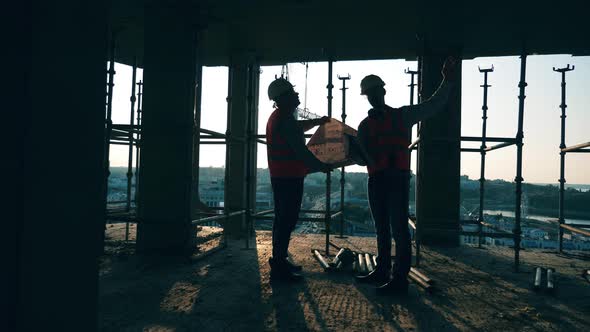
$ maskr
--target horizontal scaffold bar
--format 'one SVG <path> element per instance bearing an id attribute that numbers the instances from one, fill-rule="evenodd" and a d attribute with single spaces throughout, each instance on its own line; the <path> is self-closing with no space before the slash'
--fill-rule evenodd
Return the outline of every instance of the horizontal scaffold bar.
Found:
<path id="1" fill-rule="evenodd" d="M 517 144 L 514 142 L 504 142 L 506 143 L 502 143 L 486 148 L 485 151 L 487 152 L 495 150 L 502 148 L 511 146 Z"/>
<path id="2" fill-rule="evenodd" d="M 584 148 L 590 147 L 590 142 L 585 142 L 587 143 L 583 143 L 575 145 L 561 149 L 562 152 L 590 152 L 590 150 L 581 150 Z"/>
<path id="3" fill-rule="evenodd" d="M 209 217 L 196 219 L 190 222 L 194 225 L 198 225 L 207 222 L 215 221 L 223 219 L 226 219 L 235 216 L 243 214 L 245 214 L 246 210 L 240 210 L 238 211 L 232 212 Z"/>
<path id="4" fill-rule="evenodd" d="M 420 138 L 419 136 L 417 139 L 408 146 L 408 149 L 414 149 L 414 147 L 415 147 L 419 144 L 421 139 Z"/>
<path id="5" fill-rule="evenodd" d="M 590 237 L 590 230 L 585 230 L 580 228 L 574 227 L 570 225 L 565 224 L 561 224 L 560 227 L 568 230 L 575 233 L 584 235 Z"/>
<path id="6" fill-rule="evenodd" d="M 512 142 L 516 143 L 516 138 L 512 138 L 494 137 L 487 137 L 484 139 L 488 142 Z M 461 141 L 475 142 L 479 142 L 483 141 L 483 138 L 481 137 L 461 136 Z"/>
<path id="7" fill-rule="evenodd" d="M 482 151 L 481 149 L 477 148 L 461 148 L 460 151 L 463 152 L 478 152 L 478 153 Z"/>

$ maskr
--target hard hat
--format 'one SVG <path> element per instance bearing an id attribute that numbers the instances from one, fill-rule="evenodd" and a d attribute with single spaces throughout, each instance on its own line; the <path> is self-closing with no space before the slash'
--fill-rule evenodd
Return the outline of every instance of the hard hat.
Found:
<path id="1" fill-rule="evenodd" d="M 378 76 L 374 75 L 369 75 L 362 79 L 360 84 L 361 90 L 361 95 L 366 95 L 367 91 L 372 88 L 380 86 L 382 88 L 385 84 L 382 79 Z"/>
<path id="2" fill-rule="evenodd" d="M 280 78 L 276 79 L 269 85 L 268 90 L 268 95 L 270 100 L 274 100 L 285 93 L 291 91 L 293 91 L 293 87 L 294 87 L 290 82 L 283 78 Z"/>

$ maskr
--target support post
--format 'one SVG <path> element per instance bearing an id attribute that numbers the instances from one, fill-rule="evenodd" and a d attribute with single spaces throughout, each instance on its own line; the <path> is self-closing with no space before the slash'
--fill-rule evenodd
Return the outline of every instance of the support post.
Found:
<path id="1" fill-rule="evenodd" d="M 427 244 L 445 246 L 459 246 L 459 240 L 458 231 L 460 230 L 459 219 L 460 193 L 459 187 L 460 171 L 461 103 L 461 83 L 459 79 L 455 84 L 453 92 L 449 98 L 447 109 L 422 122 L 420 129 L 420 139 L 417 170 L 418 175 L 417 188 L 417 222 L 419 226 L 418 236 L 422 244 Z M 431 96 L 440 84 L 442 79 L 441 68 L 447 56 L 444 52 L 436 53 L 428 49 L 421 62 L 421 76 L 420 89 L 422 98 L 427 98 Z M 459 62 L 456 69 L 459 76 L 461 71 L 461 66 Z M 445 194 L 441 195 L 443 189 Z"/>
<path id="2" fill-rule="evenodd" d="M 566 110 L 567 106 L 566 101 L 566 73 L 575 69 L 575 66 L 570 67 L 569 63 L 567 67 L 556 69 L 554 66 L 553 71 L 561 73 L 561 102 L 560 106 L 561 112 L 561 132 L 560 153 L 560 177 L 559 181 L 560 185 L 559 192 L 559 209 L 558 230 L 559 252 L 563 252 L 563 229 L 560 225 L 565 224 L 564 209 L 564 205 L 565 185 L 566 181 L 565 176 L 565 162 L 566 152 L 562 150 L 566 148 L 565 140 L 566 132 Z"/>
<path id="3" fill-rule="evenodd" d="M 326 185 L 325 212 L 326 210 L 325 219 L 325 232 L 326 244 L 325 242 L 326 255 L 329 256 L 330 231 L 331 213 L 331 171 L 326 172 Z M 333 86 L 333 61 L 331 58 L 328 62 L 328 84 L 327 86 L 328 94 L 327 98 L 328 102 L 328 117 L 331 118 L 332 114 Z"/>
<path id="4" fill-rule="evenodd" d="M 345 216 L 344 211 L 345 184 L 345 166 L 341 167 L 340 190 L 341 188 L 340 195 L 340 208 L 342 212 L 340 215 L 340 234 L 338 238 L 346 238 L 344 235 L 344 220 Z M 346 76 L 338 76 L 338 80 L 339 78 L 342 82 L 342 88 L 340 89 L 342 92 L 342 110 L 341 119 L 343 124 L 345 124 L 347 115 L 346 114 L 346 90 L 348 89 L 346 86 L 346 81 L 351 79 L 349 74 Z"/>
<path id="5" fill-rule="evenodd" d="M 142 94 L 143 83 L 141 79 L 137 84 L 138 88 L 137 99 L 137 126 L 138 130 L 137 132 L 136 153 L 135 176 L 135 203 L 136 209 L 138 208 L 139 186 L 139 171 L 140 167 L 139 165 L 140 157 L 141 135 L 141 122 L 142 100 Z"/>
<path id="6" fill-rule="evenodd" d="M 481 159 L 480 164 L 480 177 L 479 181 L 480 185 L 479 209 L 478 224 L 478 247 L 482 248 L 482 237 L 484 217 L 484 197 L 485 175 L 486 150 L 487 122 L 487 112 L 488 108 L 487 104 L 488 88 L 492 86 L 488 84 L 488 73 L 493 72 L 494 68 L 493 65 L 491 68 L 485 69 L 478 68 L 480 72 L 484 74 L 484 84 L 480 86 L 483 88 L 482 125 L 482 142 L 480 148 Z"/>
<path id="7" fill-rule="evenodd" d="M 516 186 L 515 219 L 515 223 L 513 231 L 514 245 L 514 268 L 517 273 L 519 270 L 521 231 L 521 214 L 522 192 L 522 184 L 523 180 L 522 175 L 522 157 L 523 135 L 524 107 L 525 103 L 525 89 L 527 85 L 526 80 L 526 66 L 527 54 L 521 55 L 520 79 L 519 86 L 519 102 L 518 125 L 516 138 L 517 156 L 516 175 L 515 180 Z"/>
<path id="8" fill-rule="evenodd" d="M 241 51 L 234 51 L 229 69 L 230 77 L 229 84 L 228 121 L 226 137 L 227 147 L 225 199 L 225 206 L 226 212 L 244 210 L 248 208 L 250 178 L 249 173 L 249 145 L 247 141 L 250 111 L 249 88 L 251 58 L 247 52 Z M 225 232 L 230 237 L 242 239 L 243 236 L 247 236 L 251 233 L 247 230 L 247 214 L 239 214 L 228 219 L 225 225 Z"/>
<path id="9" fill-rule="evenodd" d="M 140 201 L 138 213 L 137 248 L 140 253 L 181 255 L 190 254 L 194 249 L 195 235 L 192 231 L 191 216 L 192 140 L 194 102 L 194 90 L 196 66 L 196 46 L 195 31 L 192 23 L 186 15 L 182 15 L 187 9 L 181 4 L 171 4 L 150 3 L 145 6 L 144 104 L 142 131 L 142 145 L 140 183 Z"/>
<path id="10" fill-rule="evenodd" d="M 418 70 L 413 71 L 408 68 L 404 72 L 410 75 L 411 79 L 410 83 L 408 86 L 410 89 L 410 105 L 414 105 L 415 87 L 419 85 L 415 80 L 415 76 L 420 77 L 420 70 L 421 57 L 418 57 Z M 414 231 L 414 239 L 416 246 L 415 258 L 415 262 L 416 266 L 419 266 L 420 260 L 420 243 L 418 230 L 419 226 L 418 222 L 416 222 L 416 227 Z M 417 202 L 417 191 L 418 175 L 416 172 L 415 179 L 415 210 L 417 210 L 418 203 Z M 420 122 L 417 125 L 417 140 L 420 136 Z M 416 153 L 417 163 L 418 165 L 418 160 L 419 152 Z M 408 162 L 409 162 L 411 166 L 411 150 L 410 153 L 410 157 Z M 416 150 L 419 151 L 419 143 Z"/>

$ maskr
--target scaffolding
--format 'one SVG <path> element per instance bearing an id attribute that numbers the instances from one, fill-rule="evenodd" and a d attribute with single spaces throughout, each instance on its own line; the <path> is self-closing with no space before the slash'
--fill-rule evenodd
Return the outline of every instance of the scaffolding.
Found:
<path id="1" fill-rule="evenodd" d="M 479 202 L 480 206 L 478 219 L 475 223 L 478 227 L 478 231 L 450 231 L 459 235 L 477 235 L 479 239 L 477 246 L 481 247 L 481 241 L 482 237 L 499 238 L 512 238 L 514 242 L 514 270 L 518 272 L 520 263 L 521 219 L 522 189 L 522 156 L 523 134 L 524 106 L 526 82 L 526 63 L 527 55 L 523 54 L 520 58 L 520 79 L 519 86 L 518 128 L 515 138 L 507 137 L 487 137 L 487 93 L 490 86 L 487 81 L 488 73 L 493 72 L 493 67 L 479 70 L 484 75 L 483 96 L 482 136 L 478 137 L 461 136 L 461 142 L 481 142 L 481 146 L 477 148 L 461 148 L 460 152 L 480 153 L 480 198 Z M 485 221 L 483 215 L 485 187 L 485 153 L 514 145 L 516 145 L 516 174 L 515 181 L 516 185 L 515 220 L 512 232 L 504 231 Z M 414 233 L 414 240 L 416 248 L 415 261 L 417 267 L 420 263 L 421 243 L 420 221 L 411 215 L 409 224 Z M 409 145 L 408 149 L 420 149 L 420 127 L 418 123 L 418 132 L 417 139 Z M 472 220 L 460 220 L 460 225 L 473 224 Z M 420 79 L 419 72 L 413 72 L 405 71 L 413 77 L 416 73 Z M 486 142 L 493 142 L 498 144 L 487 147 Z M 413 86 L 410 84 L 411 92 L 411 102 L 413 99 Z M 416 200 L 416 210 L 420 203 Z"/>
<path id="2" fill-rule="evenodd" d="M 139 159 L 141 128 L 141 103 L 143 91 L 142 90 L 143 85 L 142 81 L 137 82 L 137 57 L 133 60 L 130 102 L 130 120 L 129 124 L 114 124 L 112 120 L 115 70 L 116 35 L 112 34 L 110 42 L 109 57 L 109 68 L 107 71 L 107 95 L 105 121 L 105 136 L 104 147 L 105 161 L 104 170 L 105 178 L 104 183 L 105 223 L 114 223 L 125 222 L 125 242 L 129 243 L 129 229 L 130 223 L 137 221 L 137 204 Z M 128 157 L 126 177 L 126 193 L 125 200 L 108 200 L 109 187 L 108 182 L 111 174 L 109 161 L 110 155 L 111 145 L 119 145 L 128 147 Z M 133 182 L 134 175 L 133 170 L 134 166 L 133 162 L 134 152 L 136 157 L 135 168 L 135 185 Z M 132 198 L 132 192 L 135 192 L 135 199 Z"/>
<path id="3" fill-rule="evenodd" d="M 559 148 L 560 150 L 560 168 L 559 191 L 559 208 L 558 229 L 559 253 L 563 252 L 563 240 L 564 230 L 574 233 L 590 237 L 590 225 L 584 224 L 566 223 L 565 216 L 565 185 L 566 181 L 565 176 L 565 159 L 567 153 L 590 153 L 590 142 L 578 144 L 567 147 L 565 143 L 566 133 L 566 110 L 567 106 L 566 101 L 566 73 L 575 69 L 575 66 L 570 66 L 569 63 L 566 67 L 560 68 L 553 67 L 553 71 L 557 72 L 561 74 L 561 102 L 560 106 L 561 112 L 561 140 Z"/>

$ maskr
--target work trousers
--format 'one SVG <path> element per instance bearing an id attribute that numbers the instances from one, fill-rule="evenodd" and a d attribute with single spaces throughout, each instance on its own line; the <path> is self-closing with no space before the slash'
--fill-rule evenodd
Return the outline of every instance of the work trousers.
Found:
<path id="1" fill-rule="evenodd" d="M 395 242 L 395 262 L 393 274 L 395 276 L 406 277 L 410 270 L 411 256 L 411 243 L 408 225 L 409 183 L 409 172 L 404 172 L 392 170 L 386 170 L 369 176 L 368 185 L 368 189 L 369 203 L 375 226 L 377 238 L 378 255 L 377 260 L 377 268 L 384 272 L 389 273 L 391 269 L 391 257 L 392 235 Z"/>
<path id="2" fill-rule="evenodd" d="M 295 228 L 297 223 L 302 201 L 304 178 L 271 178 L 271 182 L 273 190 L 275 219 L 274 217 L 272 232 L 272 252 L 273 258 L 278 259 L 286 258 L 288 255 L 288 248 L 291 234 Z"/>

